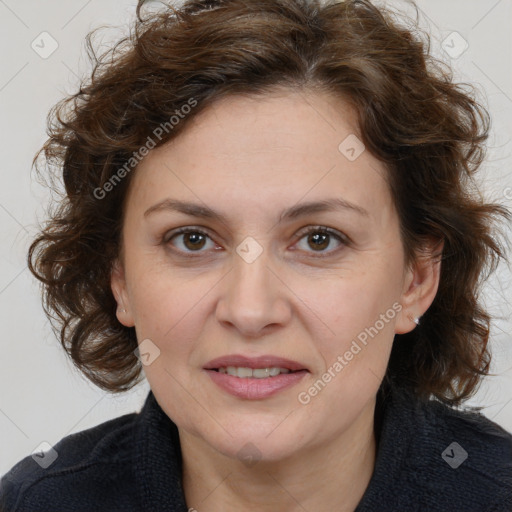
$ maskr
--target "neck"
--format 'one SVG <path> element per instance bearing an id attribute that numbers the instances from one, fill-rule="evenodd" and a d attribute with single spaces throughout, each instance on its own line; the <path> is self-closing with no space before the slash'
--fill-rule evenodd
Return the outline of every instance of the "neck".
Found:
<path id="1" fill-rule="evenodd" d="M 237 459 L 226 457 L 197 437 L 180 430 L 180 441 L 183 459 L 183 485 L 187 506 L 198 511 L 220 512 L 249 511 L 268 512 L 278 510 L 285 512 L 309 510 L 324 511 L 353 512 L 366 490 L 374 469 L 376 453 L 376 444 L 374 434 L 374 417 L 375 401 L 371 401 L 348 430 L 334 436 L 326 442 L 302 449 L 281 460 L 261 460 L 249 467 Z"/>

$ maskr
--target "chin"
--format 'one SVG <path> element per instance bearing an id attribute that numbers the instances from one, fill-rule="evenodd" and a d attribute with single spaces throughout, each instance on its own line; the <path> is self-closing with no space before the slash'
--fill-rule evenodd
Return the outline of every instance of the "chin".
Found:
<path id="1" fill-rule="evenodd" d="M 274 422 L 271 428 L 267 428 L 267 423 L 258 428 L 254 426 L 247 428 L 247 424 L 240 422 L 236 429 L 230 429 L 231 436 L 223 430 L 219 431 L 217 436 L 212 437 L 210 431 L 207 436 L 202 436 L 205 442 L 217 451 L 227 457 L 240 460 L 250 467 L 257 461 L 266 461 L 270 462 L 282 460 L 291 456 L 300 449 L 300 440 L 297 434 L 297 430 L 282 429 L 276 428 L 276 423 Z"/>

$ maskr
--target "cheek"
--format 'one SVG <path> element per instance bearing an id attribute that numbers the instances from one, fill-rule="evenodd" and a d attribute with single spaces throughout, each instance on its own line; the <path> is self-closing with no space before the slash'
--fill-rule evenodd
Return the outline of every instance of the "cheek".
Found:
<path id="1" fill-rule="evenodd" d="M 342 277 L 336 276 L 314 283 L 303 282 L 303 287 L 294 287 L 298 297 L 304 298 L 304 303 L 317 315 L 317 319 L 322 321 L 325 327 L 325 332 L 336 338 L 345 340 L 356 336 L 359 332 L 372 325 L 384 314 L 390 309 L 386 324 L 393 323 L 398 302 L 400 298 L 400 283 L 398 279 L 391 277 L 397 275 L 397 269 L 379 268 L 375 266 L 371 269 L 347 274 Z M 395 303 L 395 309 L 391 308 Z"/>
<path id="2" fill-rule="evenodd" d="M 194 354 L 203 335 L 205 323 L 211 311 L 211 304 L 208 300 L 208 293 L 218 279 L 214 280 L 206 275 L 186 278 L 168 270 L 164 272 L 153 269 L 140 274 L 132 293 L 135 306 L 135 319 L 138 342 L 148 338 L 160 349 L 159 355 L 151 364 L 142 366 L 146 377 L 155 396 L 171 419 L 183 425 L 195 425 L 197 418 L 204 414 L 204 410 L 198 402 L 190 397 L 202 397 L 198 381 L 190 378 Z"/>
<path id="3" fill-rule="evenodd" d="M 189 350 L 199 336 L 204 320 L 200 315 L 207 315 L 204 310 L 208 293 L 214 287 L 216 280 L 206 274 L 193 276 L 184 276 L 182 271 L 180 276 L 176 271 L 171 271 L 167 268 L 154 268 L 149 270 L 146 266 L 139 272 L 134 272 L 132 276 L 132 286 L 130 294 L 138 340 L 150 338 L 164 351 L 172 351 L 174 357 L 178 359 Z"/>
<path id="4" fill-rule="evenodd" d="M 321 320 L 317 325 L 326 324 L 329 328 L 329 334 L 325 336 L 313 334 L 315 349 L 321 357 L 323 367 L 317 369 L 314 379 L 309 383 L 310 387 L 302 387 L 299 402 L 303 404 L 310 403 L 310 411 L 313 416 L 317 414 L 321 417 L 320 411 L 328 404 L 333 413 L 342 423 L 358 415 L 363 404 L 375 395 L 385 374 L 394 338 L 394 322 L 401 307 L 396 298 L 397 294 L 392 295 L 383 287 L 374 287 L 375 281 L 368 282 L 366 287 L 361 281 L 351 283 L 346 280 L 343 285 L 326 288 L 324 293 L 314 298 Z"/>
<path id="5" fill-rule="evenodd" d="M 375 266 L 362 272 L 346 275 L 342 278 L 326 280 L 302 291 L 308 298 L 304 301 L 316 314 L 309 329 L 325 366 L 321 371 L 326 371 L 338 362 L 336 369 L 332 369 L 339 384 L 357 386 L 368 383 L 371 387 L 369 380 L 376 381 L 384 376 L 394 337 L 394 326 L 401 307 L 399 302 L 400 294 L 400 281 L 390 276 L 396 276 L 397 269 L 393 268 Z"/>

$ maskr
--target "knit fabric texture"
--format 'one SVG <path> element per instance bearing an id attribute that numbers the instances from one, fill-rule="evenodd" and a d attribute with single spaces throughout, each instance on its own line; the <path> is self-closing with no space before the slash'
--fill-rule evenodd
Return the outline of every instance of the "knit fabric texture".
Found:
<path id="1" fill-rule="evenodd" d="M 378 445 L 375 469 L 369 484 L 355 512 L 512 512 L 512 435 L 479 413 L 456 410 L 436 401 L 420 402 L 411 393 L 395 389 L 379 405 Z M 31 455 L 18 462 L 0 481 L 0 510 L 4 512 L 109 511 L 188 512 L 182 486 L 182 460 L 178 430 L 159 405 L 150 391 L 141 412 L 128 414 L 64 438 L 53 447 L 58 456 L 45 470 Z"/>

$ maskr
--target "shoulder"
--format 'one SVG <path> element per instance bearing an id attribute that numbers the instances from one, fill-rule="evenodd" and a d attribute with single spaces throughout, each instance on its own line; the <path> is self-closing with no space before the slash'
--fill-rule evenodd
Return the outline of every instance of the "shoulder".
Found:
<path id="1" fill-rule="evenodd" d="M 406 446 L 407 454 L 406 467 L 412 471 L 408 477 L 412 488 L 429 501 L 432 510 L 436 510 L 435 503 L 439 503 L 439 510 L 472 510 L 499 511 L 512 510 L 512 435 L 482 414 L 473 410 L 456 409 L 438 401 L 419 401 L 406 394 L 395 398 L 395 404 L 403 411 L 394 418 L 402 417 L 402 421 L 410 422 L 410 434 Z"/>
<path id="2" fill-rule="evenodd" d="M 417 402 L 415 413 L 418 420 L 417 425 L 417 434 L 422 441 L 426 449 L 435 453 L 436 449 L 442 448 L 441 457 L 447 468 L 455 469 L 462 468 L 461 473 L 468 471 L 482 475 L 483 480 L 490 485 L 494 484 L 498 486 L 512 483 L 512 435 L 480 412 L 466 409 L 456 409 L 437 401 Z M 451 470 L 447 474 L 454 474 Z"/>
<path id="3" fill-rule="evenodd" d="M 512 435 L 482 414 L 474 411 L 454 409 L 440 402 L 432 402 L 422 407 L 425 420 L 425 429 L 423 440 L 432 453 L 440 452 L 441 460 L 444 464 L 443 471 L 438 478 L 444 480 L 444 489 L 462 501 L 469 503 L 482 504 L 482 510 L 499 512 L 512 510 Z"/>
<path id="4" fill-rule="evenodd" d="M 420 404 L 425 419 L 426 427 L 431 433 L 436 432 L 450 435 L 466 444 L 471 451 L 474 459 L 481 464 L 491 465 L 496 469 L 502 462 L 505 469 L 511 469 L 512 455 L 512 435 L 480 412 L 470 410 L 456 409 L 436 401 Z"/>
<path id="5" fill-rule="evenodd" d="M 133 413 L 119 417 L 78 433 L 65 437 L 44 454 L 25 457 L 12 468 L 0 481 L 0 510 L 18 511 L 25 510 L 51 510 L 57 496 L 62 501 L 61 491 L 65 491 L 70 506 L 74 503 L 85 503 L 89 500 L 94 500 L 94 495 L 101 496 L 111 483 L 125 480 L 128 485 L 130 479 L 128 474 L 123 479 L 119 473 L 126 473 L 132 467 L 129 463 L 133 456 L 133 430 L 138 414 Z M 89 493 L 86 502 L 82 501 L 85 497 L 73 494 L 84 493 L 86 488 Z M 83 485 L 87 480 L 94 481 L 94 486 Z M 75 485 L 78 481 L 82 485 Z"/>

